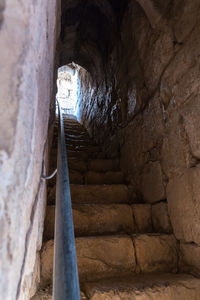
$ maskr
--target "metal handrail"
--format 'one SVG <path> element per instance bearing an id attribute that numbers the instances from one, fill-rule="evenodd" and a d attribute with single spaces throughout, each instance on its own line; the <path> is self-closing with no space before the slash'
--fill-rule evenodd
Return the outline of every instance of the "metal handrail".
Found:
<path id="1" fill-rule="evenodd" d="M 69 173 L 68 169 L 66 147 L 62 112 L 58 102 L 58 107 L 60 124 L 58 138 L 57 170 L 56 191 L 56 203 L 55 226 L 54 253 L 53 298 L 55 300 L 80 300 L 80 293 L 77 264 L 76 255 L 75 241 L 73 220 L 71 200 L 69 178 Z"/>

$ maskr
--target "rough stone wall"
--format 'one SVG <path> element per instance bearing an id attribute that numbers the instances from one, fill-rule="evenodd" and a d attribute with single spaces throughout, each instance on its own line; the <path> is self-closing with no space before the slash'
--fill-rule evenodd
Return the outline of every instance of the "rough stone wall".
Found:
<path id="1" fill-rule="evenodd" d="M 48 148 L 47 137 L 50 100 L 52 96 L 56 29 L 56 22 L 57 6 L 56 1 L 38 0 L 6 0 L 0 3 L 0 46 L 1 50 L 0 61 L 0 95 L 1 100 L 0 119 L 0 237 L 0 298 L 6 300 L 29 299 L 35 291 L 35 286 L 39 276 L 38 252 L 41 247 L 45 202 L 45 183 L 41 181 L 42 165 L 43 158 L 47 156 Z"/>
<path id="2" fill-rule="evenodd" d="M 153 1 L 151 9 L 144 7 L 145 1 L 131 1 L 124 15 L 119 38 L 115 46 L 110 53 L 101 82 L 97 82 L 88 74 L 82 74 L 82 121 L 88 128 L 90 132 L 105 148 L 112 156 L 119 155 L 121 159 L 121 168 L 126 173 L 128 182 L 133 188 L 135 195 L 145 202 L 155 203 L 167 199 L 169 212 L 175 236 L 181 242 L 181 262 L 180 269 L 189 270 L 196 274 L 200 274 L 200 270 L 198 261 L 200 253 L 200 150 L 200 53 L 200 4 L 198 0 L 183 0 L 168 1 L 162 6 L 163 1 Z"/>

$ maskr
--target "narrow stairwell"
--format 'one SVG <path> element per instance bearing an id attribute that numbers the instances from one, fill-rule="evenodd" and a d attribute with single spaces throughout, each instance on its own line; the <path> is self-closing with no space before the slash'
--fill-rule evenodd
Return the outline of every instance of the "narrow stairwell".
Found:
<path id="1" fill-rule="evenodd" d="M 143 203 L 131 203 L 130 193 L 122 172 L 119 169 L 119 163 L 110 159 L 102 152 L 100 147 L 94 144 L 84 127 L 74 119 L 65 118 L 64 121 L 71 189 L 77 252 L 77 256 L 82 299 L 101 300 L 127 300 L 131 299 L 140 300 L 180 300 L 200 300 L 200 280 L 186 274 L 178 274 L 178 252 L 179 246 L 169 226 L 156 226 L 152 205 Z M 41 270 L 42 282 L 40 291 L 34 299 L 51 299 L 53 263 L 55 200 L 55 178 L 50 183 L 48 197 L 48 204 L 45 225 L 43 249 L 41 255 Z M 57 129 L 56 127 L 51 158 L 51 167 L 55 169 L 56 161 Z"/>

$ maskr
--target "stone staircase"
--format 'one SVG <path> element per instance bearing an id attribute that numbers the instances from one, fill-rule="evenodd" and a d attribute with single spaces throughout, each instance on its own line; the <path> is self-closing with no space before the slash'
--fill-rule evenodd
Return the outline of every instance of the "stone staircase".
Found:
<path id="1" fill-rule="evenodd" d="M 71 196 L 72 200 L 79 274 L 82 299 L 101 300 L 169 300 L 200 300 L 200 280 L 186 274 L 178 274 L 179 246 L 173 234 L 167 211 L 167 206 L 164 201 L 153 205 L 142 203 L 132 203 L 130 191 L 119 168 L 118 161 L 111 160 L 106 157 L 99 147 L 95 145 L 82 125 L 74 119 L 65 119 L 64 123 L 68 153 L 68 159 L 71 187 Z M 54 229 L 55 207 L 55 179 L 50 182 L 48 197 L 48 203 L 45 223 L 44 242 L 41 257 L 41 272 L 42 282 L 40 291 L 33 299 L 52 299 L 51 292 L 53 264 Z M 56 162 L 57 133 L 55 129 L 54 145 L 51 156 L 51 164 L 54 169 Z"/>

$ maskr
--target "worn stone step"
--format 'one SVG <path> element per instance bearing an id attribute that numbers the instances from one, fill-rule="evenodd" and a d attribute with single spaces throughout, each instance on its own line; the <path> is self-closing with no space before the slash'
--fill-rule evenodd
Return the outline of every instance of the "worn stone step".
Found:
<path id="1" fill-rule="evenodd" d="M 70 169 L 82 172 L 82 173 L 88 171 L 86 170 L 100 172 L 112 171 L 116 171 L 119 169 L 118 162 L 114 160 L 104 159 L 91 159 L 87 161 L 82 159 L 70 158 L 68 159 L 68 163 L 69 169 Z"/>
<path id="2" fill-rule="evenodd" d="M 43 290 L 41 286 L 35 296 L 30 299 L 31 300 L 53 300 L 52 286 L 48 286 L 47 288 L 43 288 Z M 80 291 L 80 299 L 83 300 L 88 300 L 88 299 L 84 293 L 85 292 Z"/>
<path id="3" fill-rule="evenodd" d="M 105 155 L 106 156 L 103 152 L 90 152 L 80 151 L 76 151 L 68 150 L 67 153 L 67 157 L 70 158 L 76 158 L 86 160 L 95 158 L 93 159 L 105 159 Z"/>
<path id="4" fill-rule="evenodd" d="M 178 260 L 178 245 L 173 235 L 140 235 L 131 237 L 127 235 L 113 235 L 111 236 L 102 236 L 82 237 L 76 238 L 76 248 L 80 282 L 91 280 L 99 279 L 111 276 L 122 276 L 135 273 L 133 272 L 142 273 L 177 272 Z M 52 278 L 53 260 L 53 240 L 50 240 L 45 243 L 41 255 L 41 274 L 44 281 L 51 282 Z"/>
<path id="5" fill-rule="evenodd" d="M 76 136 L 71 136 L 68 134 L 66 134 L 65 137 L 66 144 L 68 143 L 76 145 L 95 145 L 94 141 L 88 136 L 87 137 L 85 136 L 80 137 L 80 138 Z M 54 133 L 54 140 L 58 141 L 58 133 Z"/>
<path id="6" fill-rule="evenodd" d="M 129 198 L 128 197 L 128 189 L 126 185 L 121 185 L 123 184 L 117 185 L 76 185 L 70 184 L 72 202 L 75 203 L 82 204 L 80 203 L 91 204 L 108 204 L 115 203 L 113 204 L 122 203 L 128 203 Z"/>
<path id="7" fill-rule="evenodd" d="M 64 120 L 63 124 L 65 128 L 67 128 L 75 130 L 77 129 L 78 130 L 80 129 L 86 131 L 86 130 L 83 125 L 76 121 L 77 122 L 67 122 Z M 59 126 L 59 122 L 55 122 L 55 127 L 58 127 Z"/>
<path id="8" fill-rule="evenodd" d="M 137 272 L 147 273 L 152 272 L 171 272 L 176 273 L 178 269 L 178 245 L 177 241 L 173 235 L 163 234 L 152 234 L 141 234 L 133 235 L 133 240 L 135 248 L 137 260 Z"/>
<path id="9" fill-rule="evenodd" d="M 88 145 L 89 146 L 80 145 L 74 146 L 76 145 L 72 145 L 68 143 L 66 146 L 68 152 L 69 151 L 76 151 L 80 152 L 78 151 L 82 152 L 82 151 L 87 153 L 91 153 L 100 152 L 100 147 L 96 146 Z"/>
<path id="10" fill-rule="evenodd" d="M 168 274 L 170 273 L 154 274 L 140 274 L 128 277 L 126 276 L 118 278 L 116 277 L 102 279 L 94 282 L 83 282 L 81 285 L 81 300 L 121 300 L 119 299 L 128 300 L 132 299 L 135 300 L 199 300 L 200 288 L 200 279 L 186 274 Z M 40 289 L 31 300 L 53 300 L 52 295 L 52 286 L 43 289 Z"/>
<path id="11" fill-rule="evenodd" d="M 91 144 L 95 143 L 94 142 L 89 136 L 90 135 L 84 135 L 86 134 L 82 135 L 78 136 L 79 135 L 65 134 L 65 137 L 66 141 L 72 142 L 76 142 L 83 141 L 87 142 Z"/>
<path id="12" fill-rule="evenodd" d="M 69 130 L 65 128 L 65 136 L 69 136 L 84 137 L 89 137 L 88 133 L 84 130 Z"/>
<path id="13" fill-rule="evenodd" d="M 110 234 L 119 232 L 134 233 L 160 233 L 160 230 L 152 227 L 152 223 L 151 204 L 135 204 L 130 206 L 125 204 L 74 204 L 73 207 L 74 215 L 75 233 L 77 236 L 81 236 L 103 234 Z M 46 239 L 51 239 L 54 235 L 54 215 L 55 205 L 47 205 L 45 232 Z M 169 232 L 162 231 L 163 234 Z"/>
<path id="14" fill-rule="evenodd" d="M 126 236 L 103 236 L 98 237 L 76 238 L 76 242 L 77 256 L 79 275 L 80 281 L 91 280 L 103 278 L 109 276 L 123 275 L 133 273 L 135 270 L 136 266 L 133 243 L 130 237 Z"/>
<path id="15" fill-rule="evenodd" d="M 87 160 L 89 156 L 89 153 L 82 151 L 77 151 L 67 150 L 67 157 L 70 158 L 76 158 L 80 159 Z"/>
<path id="16" fill-rule="evenodd" d="M 95 282 L 83 283 L 81 287 L 84 291 L 87 296 L 87 300 L 190 300 L 200 300 L 200 279 L 192 277 L 191 275 L 181 274 L 175 274 L 163 273 L 161 274 L 139 274 L 135 276 L 124 277 L 120 276 L 120 278 L 108 278 L 100 280 Z"/>
<path id="17" fill-rule="evenodd" d="M 115 171 L 119 169 L 119 166 L 118 161 L 109 159 L 93 159 L 88 161 L 88 170 L 98 172 Z"/>
<path id="18" fill-rule="evenodd" d="M 152 232 L 153 228 L 152 227 L 152 208 L 151 204 L 141 203 L 143 204 L 138 203 L 132 205 L 134 221 L 135 223 L 136 232 L 141 233 L 148 233 Z M 156 232 L 158 231 L 153 231 Z"/>
<path id="19" fill-rule="evenodd" d="M 90 171 L 83 174 L 75 170 L 70 169 L 69 172 L 69 179 L 71 184 L 100 184 L 122 184 L 124 181 L 122 172 L 104 172 L 106 173 L 94 172 Z"/>
<path id="20" fill-rule="evenodd" d="M 66 145 L 67 147 L 71 146 L 78 147 L 83 147 L 96 146 L 93 142 L 87 139 L 81 139 L 77 140 L 71 139 L 66 138 Z"/>
<path id="21" fill-rule="evenodd" d="M 83 174 L 75 170 L 71 170 L 70 168 L 69 173 L 69 180 L 71 184 L 83 184 L 85 183 L 85 179 Z"/>
<path id="22" fill-rule="evenodd" d="M 112 172 L 105 172 L 105 173 L 89 171 L 86 175 L 85 178 L 86 178 L 85 181 L 87 184 L 122 184 L 124 181 L 124 177 L 122 172 L 116 172 L 118 171 Z"/>
<path id="23" fill-rule="evenodd" d="M 82 131 L 87 132 L 85 128 L 79 124 L 78 123 L 76 124 L 68 124 L 64 123 L 64 126 L 65 130 L 72 131 L 70 130 L 75 131 Z M 56 124 L 55 128 L 58 128 L 58 125 Z"/>
<path id="24" fill-rule="evenodd" d="M 135 232 L 135 228 L 133 220 L 132 211 L 131 206 L 122 204 L 101 205 L 97 204 L 77 204 L 73 206 L 73 212 L 75 235 L 78 236 L 87 236 L 94 235 L 120 233 L 126 233 L 130 234 Z M 55 206 L 47 206 L 45 222 L 45 227 L 44 236 L 46 240 L 54 238 L 54 230 L 55 210 Z"/>
<path id="25" fill-rule="evenodd" d="M 136 266 L 134 249 L 132 241 L 129 236 L 101 236 L 97 237 L 92 237 L 76 238 L 76 244 L 77 260 L 79 273 L 79 277 L 80 281 L 91 280 L 98 279 L 110 276 L 125 275 L 130 274 L 135 272 Z M 41 274 L 43 282 L 51 283 L 52 279 L 53 263 L 53 253 L 54 241 L 50 240 L 44 244 L 41 255 Z"/>
<path id="26" fill-rule="evenodd" d="M 65 134 L 66 138 L 68 135 L 78 136 L 82 137 L 80 136 L 84 137 L 88 137 L 88 133 L 86 131 L 82 130 L 70 130 L 65 128 L 64 131 L 65 129 Z"/>
<path id="27" fill-rule="evenodd" d="M 85 185 L 71 184 L 70 186 L 72 202 L 74 203 L 81 204 L 111 204 L 128 203 L 129 201 L 128 189 L 126 185 Z M 49 187 L 48 198 L 48 203 L 51 204 L 55 204 L 56 187 L 55 185 L 50 188 Z"/>
<path id="28" fill-rule="evenodd" d="M 69 169 L 78 171 L 82 173 L 87 171 L 87 161 L 82 159 L 70 158 L 68 160 L 68 165 Z"/>
<path id="29" fill-rule="evenodd" d="M 64 127 L 69 129 L 76 130 L 81 130 L 86 131 L 86 130 L 81 124 L 77 122 L 78 123 L 70 123 L 72 124 L 65 122 L 64 123 Z"/>
<path id="30" fill-rule="evenodd" d="M 72 119 L 64 118 L 64 124 L 67 125 L 69 124 L 70 125 L 76 124 L 74 125 L 78 124 L 80 126 L 84 126 L 82 124 L 77 121 L 77 119 Z"/>
<path id="31" fill-rule="evenodd" d="M 70 131 L 70 132 L 65 130 L 64 135 L 65 133 L 65 139 L 70 141 L 71 140 L 86 140 L 91 141 L 91 140 L 87 132 L 76 132 L 72 131 L 74 132 Z M 54 132 L 54 138 L 57 138 L 58 136 L 58 131 Z"/>

